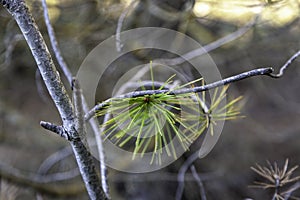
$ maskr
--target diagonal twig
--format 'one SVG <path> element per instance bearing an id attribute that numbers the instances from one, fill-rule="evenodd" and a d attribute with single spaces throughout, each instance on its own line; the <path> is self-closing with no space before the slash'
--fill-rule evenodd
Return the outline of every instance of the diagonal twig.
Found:
<path id="1" fill-rule="evenodd" d="M 242 36 L 246 33 L 255 25 L 259 18 L 259 15 L 256 15 L 249 23 L 235 31 L 217 40 L 206 45 L 201 48 L 193 50 L 179 57 L 168 59 L 158 59 L 157 61 L 164 63 L 162 64 L 171 65 L 178 65 L 183 63 L 194 58 L 202 55 L 212 51 L 220 47 L 237 39 Z"/>
<path id="2" fill-rule="evenodd" d="M 150 90 L 136 91 L 117 96 L 112 98 L 132 98 L 147 95 L 166 93 L 172 94 L 176 95 L 186 93 L 198 93 L 204 91 L 205 91 L 231 83 L 255 76 L 262 75 L 269 75 L 273 72 L 273 68 L 258 68 L 260 69 L 256 69 L 245 72 L 226 78 L 212 83 L 197 87 L 179 89 L 177 90 Z M 94 116 L 97 111 L 102 109 L 106 106 L 108 106 L 112 99 L 108 99 L 92 108 L 85 116 L 85 120 L 88 120 Z"/>
<path id="3" fill-rule="evenodd" d="M 22 185 L 33 188 L 37 191 L 53 195 L 62 196 L 75 196 L 81 194 L 84 190 L 84 185 L 79 182 L 75 181 L 68 183 L 69 184 L 64 183 L 63 186 L 58 182 L 73 178 L 78 174 L 78 169 L 76 168 L 66 172 L 61 172 L 52 174 L 44 175 L 38 174 L 22 171 L 6 163 L 0 162 L 0 174 L 1 178 L 9 180 L 17 184 Z"/>
<path id="4" fill-rule="evenodd" d="M 249 23 L 235 31 L 221 38 L 217 39 L 217 40 L 206 45 L 201 48 L 193 50 L 179 57 L 168 59 L 165 58 L 153 60 L 153 63 L 158 63 L 171 66 L 174 65 L 178 65 L 183 63 L 190 59 L 206 54 L 220 47 L 237 39 L 245 34 L 255 25 L 259 18 L 259 15 L 257 15 Z M 141 78 L 144 74 L 148 72 L 149 68 L 148 64 L 147 64 L 132 77 L 129 82 L 133 82 L 136 81 Z M 123 92 L 127 86 L 126 83 L 118 89 L 122 94 Z M 154 68 L 157 65 L 153 65 Z"/>
<path id="5" fill-rule="evenodd" d="M 115 98 L 127 98 L 148 95 L 163 93 L 168 93 L 176 95 L 178 94 L 189 93 L 197 93 L 202 91 L 206 91 L 224 85 L 234 82 L 236 82 L 244 79 L 249 78 L 254 76 L 265 75 L 269 76 L 273 78 L 277 78 L 282 77 L 283 73 L 292 63 L 294 61 L 300 56 L 300 49 L 298 52 L 293 55 L 288 60 L 280 69 L 280 73 L 278 74 L 274 74 L 273 71 L 274 71 L 272 67 L 266 68 L 260 68 L 248 71 L 229 77 L 212 83 L 197 87 L 189 88 L 185 88 L 177 90 L 152 90 L 136 91 L 114 97 Z M 109 104 L 112 99 L 108 99 L 93 107 L 89 112 L 85 114 L 85 120 L 88 120 L 92 118 L 98 110 L 100 110 L 109 105 Z"/>
<path id="6" fill-rule="evenodd" d="M 196 170 L 194 165 L 193 164 L 190 168 L 192 172 L 193 176 L 195 179 L 200 189 L 201 199 L 201 200 L 205 200 L 207 199 L 206 196 L 204 187 L 201 179 Z"/>
<path id="7" fill-rule="evenodd" d="M 58 48 L 58 43 L 52 26 L 50 20 L 46 0 L 42 0 L 42 4 L 44 17 L 45 22 L 50 40 L 51 45 L 54 53 L 55 53 L 56 58 L 60 67 L 63 71 L 69 83 L 71 84 L 72 80 L 72 74 L 63 58 L 59 46 Z"/>
<path id="8" fill-rule="evenodd" d="M 47 5 L 45 0 L 42 0 L 42 3 L 45 21 L 50 39 L 53 50 L 60 67 L 61 67 L 63 71 L 69 82 L 70 86 L 72 86 L 72 74 L 67 65 L 62 55 L 56 39 L 54 31 L 49 18 L 48 9 Z M 97 148 L 99 156 L 101 175 L 101 179 L 102 187 L 107 197 L 109 198 L 109 190 L 107 180 L 107 171 L 105 163 L 105 158 L 101 136 L 100 130 L 97 121 L 94 119 L 90 119 L 89 122 L 93 130 L 97 145 Z M 90 109 L 87 104 L 85 99 L 83 95 L 82 98 L 83 110 L 86 114 Z"/>
<path id="9" fill-rule="evenodd" d="M 129 12 L 135 5 L 138 1 L 137 0 L 133 0 L 125 9 L 121 14 L 118 20 L 116 32 L 116 48 L 118 52 L 121 52 L 123 46 L 122 43 L 120 36 L 121 30 L 122 30 L 122 26 L 126 16 Z"/>
<path id="10" fill-rule="evenodd" d="M 190 156 L 188 158 L 181 167 L 178 173 L 177 179 L 178 183 L 177 189 L 176 191 L 176 195 L 175 199 L 177 200 L 181 200 L 183 194 L 185 182 L 185 176 L 186 172 L 191 165 L 198 159 L 199 155 L 199 151 L 196 151 Z"/>
<path id="11" fill-rule="evenodd" d="M 270 74 L 270 76 L 274 78 L 278 78 L 282 77 L 285 71 L 292 63 L 294 61 L 300 56 L 300 50 L 298 51 L 289 59 L 288 58 L 288 62 L 287 60 L 286 63 L 282 66 L 277 74 L 273 73 Z"/>

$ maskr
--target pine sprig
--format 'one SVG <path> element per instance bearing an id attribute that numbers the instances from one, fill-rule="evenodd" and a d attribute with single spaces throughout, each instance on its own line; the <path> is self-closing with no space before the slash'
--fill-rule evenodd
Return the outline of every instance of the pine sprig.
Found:
<path id="1" fill-rule="evenodd" d="M 239 97 L 234 99 L 223 105 L 222 102 L 226 101 L 226 93 L 228 86 L 224 86 L 220 89 L 216 88 L 211 99 L 206 100 L 206 93 L 204 90 L 201 94 L 193 93 L 187 93 L 175 95 L 171 91 L 194 86 L 192 85 L 201 81 L 204 86 L 204 82 L 201 78 L 174 88 L 168 92 L 128 98 L 112 98 L 104 109 L 97 112 L 97 116 L 101 117 L 108 114 L 111 118 L 100 125 L 103 131 L 104 139 L 109 140 L 116 145 L 133 153 L 132 160 L 139 154 L 142 158 L 145 153 L 152 152 L 152 158 L 151 163 L 155 161 L 160 164 L 163 152 L 177 160 L 179 150 L 184 151 L 188 150 L 190 145 L 206 130 L 209 130 L 209 134 L 214 134 L 214 126 L 220 121 L 235 119 L 240 116 L 240 109 L 236 105 L 243 97 Z M 173 75 L 158 89 L 162 89 L 172 81 Z M 151 81 L 154 82 L 153 72 L 151 74 Z M 141 85 L 141 90 L 146 90 L 145 86 Z M 178 141 L 179 145 L 174 144 L 174 140 Z M 151 89 L 155 89 L 153 84 Z"/>

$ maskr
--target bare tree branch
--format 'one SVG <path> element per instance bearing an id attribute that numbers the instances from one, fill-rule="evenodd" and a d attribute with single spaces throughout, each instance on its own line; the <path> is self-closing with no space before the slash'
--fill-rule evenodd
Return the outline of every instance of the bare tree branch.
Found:
<path id="1" fill-rule="evenodd" d="M 100 165 L 100 169 L 101 181 L 102 187 L 108 199 L 110 198 L 110 196 L 107 178 L 107 169 L 105 163 L 105 157 L 103 147 L 99 125 L 97 121 L 97 119 L 93 118 L 89 120 L 92 129 L 93 129 L 96 141 L 99 157 Z M 84 101 L 83 107 L 86 114 L 88 112 L 90 108 L 88 106 Z"/>
<path id="2" fill-rule="evenodd" d="M 54 125 L 54 124 L 47 122 L 41 121 L 40 124 L 41 126 L 47 130 L 48 130 L 55 133 L 68 140 L 70 140 L 70 138 L 67 131 L 65 130 L 63 126 Z"/>
<path id="3" fill-rule="evenodd" d="M 206 196 L 204 187 L 200 177 L 197 172 L 194 165 L 193 164 L 190 168 L 195 179 L 200 189 L 201 199 L 201 200 L 205 200 L 207 199 Z"/>
<path id="4" fill-rule="evenodd" d="M 157 59 L 153 60 L 153 67 L 156 67 L 155 63 L 158 63 L 171 66 L 176 65 L 182 64 L 182 63 L 186 62 L 186 60 L 192 59 L 210 52 L 220 47 L 237 39 L 242 36 L 246 33 L 255 25 L 259 18 L 259 15 L 256 16 L 247 24 L 236 31 L 229 34 L 217 40 L 206 45 L 201 48 L 193 50 L 179 57 L 168 59 L 163 58 L 161 59 Z M 132 77 L 129 82 L 133 82 L 136 81 L 141 78 L 144 74 L 148 72 L 149 68 L 149 64 L 147 64 Z M 127 86 L 125 84 L 119 88 L 119 90 L 122 94 L 123 92 Z"/>
<path id="5" fill-rule="evenodd" d="M 63 181 L 67 179 L 74 178 L 74 174 L 78 173 L 78 168 L 70 171 L 46 175 L 41 175 L 28 172 L 24 172 L 19 170 L 15 168 L 10 165 L 0 162 L 0 175 L 2 178 L 10 180 L 15 183 L 23 185 L 27 187 L 31 187 L 43 193 L 62 196 L 72 196 L 80 194 L 84 191 L 84 185 L 79 182 L 64 183 L 63 187 L 57 181 Z"/>
<path id="6" fill-rule="evenodd" d="M 116 32 L 116 48 L 118 52 L 121 52 L 123 46 L 121 40 L 120 35 L 121 29 L 122 31 L 122 26 L 126 16 L 129 12 L 135 5 L 138 1 L 137 0 L 133 0 L 125 9 L 121 14 L 118 20 Z"/>
<path id="7" fill-rule="evenodd" d="M 136 91 L 114 97 L 112 98 L 132 98 L 147 95 L 159 94 L 163 93 L 167 93 L 175 95 L 186 93 L 197 93 L 208 90 L 225 85 L 248 78 L 255 76 L 262 75 L 269 75 L 273 72 L 273 68 L 258 68 L 260 69 L 256 69 L 241 73 L 241 74 L 236 75 L 217 81 L 206 85 L 190 88 L 186 88 L 175 90 L 150 90 Z M 85 115 L 85 120 L 88 120 L 94 116 L 97 111 L 102 109 L 106 106 L 108 106 L 112 99 L 109 99 L 97 105 Z"/>
<path id="8" fill-rule="evenodd" d="M 64 159 L 72 154 L 72 148 L 71 150 L 70 146 L 68 146 L 52 154 L 46 159 L 43 161 L 39 168 L 37 172 L 39 174 L 46 174 L 53 166 L 54 165 L 58 162 Z"/>
<path id="9" fill-rule="evenodd" d="M 195 89 L 196 90 L 192 92 L 197 92 L 205 90 L 207 90 L 224 85 L 247 78 L 258 75 L 265 75 L 269 76 L 273 78 L 280 78 L 291 63 L 300 55 L 300 51 L 299 51 L 293 55 L 280 69 L 280 70 L 279 74 L 273 74 L 273 68 L 262 68 L 242 73 L 213 83 L 202 86 L 189 89 L 182 89 L 178 91 L 179 90 L 172 91 L 179 94 L 187 92 L 191 90 L 191 89 Z M 178 176 L 178 185 L 176 193 L 176 200 L 180 200 L 182 196 L 184 188 L 184 177 L 186 172 L 188 168 L 198 157 L 198 151 L 197 151 L 191 155 L 185 162 L 180 169 Z"/>
<path id="10" fill-rule="evenodd" d="M 83 133 L 82 127 L 84 122 L 79 120 L 76 121 L 76 116 L 83 115 L 75 113 L 73 106 L 57 71 L 53 63 L 51 56 L 40 33 L 23 0 L 7 0 L 9 1 L 0 0 L 0 3 L 10 12 L 17 22 L 26 40 L 35 59 L 47 88 L 59 112 L 63 122 L 63 126 L 57 126 L 47 122 L 41 122 L 41 125 L 45 128 L 54 132 L 66 138 L 71 144 L 83 178 L 89 194 L 92 199 L 104 199 L 106 198 L 104 193 L 108 194 L 108 188 L 103 187 L 104 194 L 98 184 L 99 181 L 97 177 L 91 156 L 80 139 L 80 134 Z M 191 88 L 187 88 L 175 90 L 155 90 L 137 91 L 118 96 L 117 98 L 130 98 L 147 95 L 165 93 L 169 93 L 174 95 L 186 93 L 191 93 L 204 91 L 254 76 L 263 75 L 267 75 L 274 78 L 278 78 L 282 76 L 290 64 L 300 55 L 300 51 L 299 51 L 283 66 L 282 66 L 278 74 L 274 74 L 272 68 L 262 68 L 249 71 L 212 83 L 203 86 Z M 90 119 L 94 115 L 97 110 L 101 109 L 109 103 L 112 99 L 108 99 L 97 107 L 94 107 L 90 112 L 85 115 L 86 120 Z M 199 54 L 199 52 L 191 52 L 190 59 L 194 56 Z M 78 108 L 80 108 L 82 104 L 81 99 L 77 94 L 77 100 L 80 101 Z M 173 60 L 172 65 L 183 61 Z M 190 160 L 185 166 L 189 166 L 194 161 Z M 85 110 L 88 110 L 87 106 L 83 105 Z M 104 159 L 101 163 L 101 166 L 104 165 Z M 183 173 L 183 179 L 185 171 L 183 170 L 181 174 Z M 102 181 L 107 179 L 105 175 Z M 49 20 L 47 24 L 51 24 Z M 101 154 L 100 157 L 101 162 Z"/>
<path id="11" fill-rule="evenodd" d="M 300 56 L 300 50 L 297 52 L 287 61 L 286 62 L 280 69 L 278 74 L 272 73 L 269 75 L 274 78 L 278 78 L 282 77 L 285 71 L 292 63 L 294 61 Z"/>
<path id="12" fill-rule="evenodd" d="M 0 0 L 0 2 L 8 11 L 16 21 L 27 42 L 39 69 L 50 95 L 56 106 L 62 119 L 64 128 L 68 134 L 69 140 L 74 152 L 76 160 L 78 165 L 88 193 L 91 199 L 106 199 L 106 196 L 99 184 L 100 182 L 98 178 L 92 157 L 83 144 L 76 129 L 75 119 L 73 106 L 64 86 L 61 81 L 59 74 L 55 67 L 47 47 L 41 34 L 33 18 L 23 0 Z"/>
<path id="13" fill-rule="evenodd" d="M 43 8 L 45 21 L 50 39 L 51 44 L 55 55 L 58 62 L 69 82 L 70 86 L 72 86 L 72 74 L 63 58 L 56 39 L 54 31 L 49 18 L 48 9 L 47 5 L 45 0 L 42 0 L 42 4 Z M 109 190 L 107 180 L 107 171 L 105 163 L 105 158 L 102 141 L 101 138 L 101 134 L 97 121 L 94 119 L 90 119 L 89 122 L 92 128 L 96 140 L 97 148 L 99 156 L 101 175 L 101 179 L 102 187 L 107 197 L 109 198 Z M 83 95 L 82 98 L 83 110 L 86 114 L 90 109 L 87 104 L 85 99 Z"/>
<path id="14" fill-rule="evenodd" d="M 40 33 L 34 20 L 30 14 L 23 0 L 19 1 L 13 0 L 8 1 L 0 0 L 1 4 L 10 12 L 18 24 L 29 46 L 31 51 L 40 71 L 44 81 L 51 96 L 61 116 L 64 123 L 68 122 L 73 120 L 73 108 L 69 97 L 64 87 L 61 82 L 59 74 L 56 70 L 47 47 Z"/>
<path id="15" fill-rule="evenodd" d="M 179 57 L 168 59 L 159 59 L 154 62 L 159 62 L 164 64 L 167 65 L 178 65 L 183 63 L 196 57 L 200 56 L 216 49 L 224 45 L 233 41 L 242 36 L 250 30 L 256 23 L 259 18 L 259 15 L 256 15 L 250 22 L 236 31 L 229 34 L 217 40 L 206 45 L 202 48 L 196 49 L 189 52 Z"/>
<path id="16" fill-rule="evenodd" d="M 59 47 L 57 42 L 53 28 L 51 24 L 48 12 L 47 4 L 45 0 L 42 0 L 42 4 L 44 17 L 45 22 L 50 40 L 52 48 L 55 54 L 57 60 L 60 67 L 63 71 L 70 84 L 71 84 L 72 80 L 72 74 L 63 58 Z"/>
<path id="17" fill-rule="evenodd" d="M 131 98 L 140 96 L 156 94 L 165 93 L 174 94 L 174 95 L 186 93 L 197 93 L 202 91 L 206 91 L 224 85 L 242 80 L 248 78 L 255 76 L 261 75 L 265 75 L 269 76 L 273 78 L 281 78 L 284 72 L 292 63 L 294 61 L 300 56 L 300 50 L 294 54 L 280 69 L 280 70 L 279 74 L 275 74 L 273 73 L 274 69 L 270 67 L 268 68 L 260 68 L 241 73 L 209 84 L 197 87 L 189 88 L 185 88 L 177 90 L 152 90 L 136 91 L 114 97 L 115 98 Z M 108 99 L 102 102 L 103 103 L 98 104 L 85 115 L 85 120 L 88 120 L 94 116 L 96 112 L 106 106 L 110 103 L 111 99 Z"/>
<path id="18" fill-rule="evenodd" d="M 40 166 L 37 172 L 37 173 L 42 175 L 47 174 L 48 171 L 58 162 L 64 159 L 72 154 L 72 150 L 69 145 L 66 147 L 52 154 L 46 159 L 43 162 Z M 74 178 L 79 175 L 81 174 L 76 166 L 76 169 L 71 169 L 65 178 L 65 180 L 68 178 Z M 36 198 L 38 200 L 43 200 L 42 194 L 38 192 L 37 191 Z"/>
<path id="19" fill-rule="evenodd" d="M 178 173 L 177 179 L 178 183 L 177 189 L 176 191 L 176 195 L 175 199 L 177 200 L 181 200 L 183 194 L 184 188 L 184 181 L 186 172 L 192 163 L 194 163 L 194 161 L 198 159 L 199 155 L 199 150 L 195 152 L 190 156 L 188 158 L 181 167 Z"/>

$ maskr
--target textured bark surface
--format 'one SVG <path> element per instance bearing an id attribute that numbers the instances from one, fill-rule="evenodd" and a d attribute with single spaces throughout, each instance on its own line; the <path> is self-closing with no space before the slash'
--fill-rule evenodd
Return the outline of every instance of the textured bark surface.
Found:
<path id="1" fill-rule="evenodd" d="M 62 82 L 59 74 L 55 67 L 49 51 L 41 34 L 39 31 L 37 26 L 24 1 L 18 0 L 4 1 L 2 0 L 1 3 L 15 19 L 27 43 L 38 66 L 41 75 L 50 95 L 56 106 L 63 122 L 63 127 L 66 131 L 68 136 L 67 138 L 71 144 L 83 179 L 88 193 L 91 199 L 106 199 L 106 197 L 100 186 L 100 182 L 91 156 L 82 142 L 76 129 L 76 122 L 74 114 L 74 109 L 70 99 Z"/>

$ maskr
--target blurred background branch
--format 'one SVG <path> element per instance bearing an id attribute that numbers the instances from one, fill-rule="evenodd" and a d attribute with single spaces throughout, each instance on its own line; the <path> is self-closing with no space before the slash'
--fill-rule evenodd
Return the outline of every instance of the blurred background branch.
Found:
<path id="1" fill-rule="evenodd" d="M 241 29 L 247 31 L 231 42 L 209 51 L 210 55 L 217 65 L 223 77 L 249 70 L 249 66 L 273 66 L 276 72 L 285 60 L 299 50 L 300 23 L 299 18 L 299 0 L 266 1 L 262 0 L 237 1 L 231 0 L 197 0 L 193 1 L 167 0 L 138 1 L 135 6 L 129 10 L 122 24 L 122 31 L 134 28 L 150 26 L 169 28 L 188 35 L 205 46 Z M 298 58 L 280 79 L 257 78 L 232 84 L 228 92 L 229 96 L 244 95 L 246 102 L 242 112 L 246 119 L 226 124 L 218 144 L 208 156 L 194 163 L 195 169 L 200 175 L 208 199 L 242 199 L 247 196 L 256 199 L 268 199 L 271 195 L 263 190 L 256 190 L 246 187 L 256 179 L 249 169 L 252 165 L 269 159 L 283 162 L 288 157 L 293 166 L 299 164 L 299 130 L 300 105 L 299 82 L 300 71 Z M 39 127 L 39 119 L 46 119 L 59 125 L 60 120 L 51 101 L 42 101 L 36 89 L 36 84 L 34 80 L 35 64 L 23 39 L 11 40 L 18 32 L 18 27 L 5 10 L 0 8 L 1 24 L 0 41 L 9 41 L 0 43 L 0 62 L 4 64 L 8 44 L 13 44 L 11 56 L 10 65 L 1 67 L 0 82 L 0 160 L 22 171 L 37 173 L 41 163 L 51 155 L 67 146 L 67 142 L 54 135 L 40 134 L 43 130 Z M 60 1 L 48 0 L 49 16 L 57 37 L 62 56 L 70 68 L 71 73 L 75 74 L 88 52 L 102 41 L 116 33 L 119 18 L 131 2 L 127 0 L 114 1 L 110 0 L 97 1 L 93 0 L 66 0 Z M 182 165 L 201 144 L 201 137 L 187 153 L 171 165 L 157 172 L 139 175 L 123 173 L 110 169 L 108 176 L 112 196 L 116 199 L 174 199 L 177 186 L 177 174 Z M 96 101 L 102 101 L 110 97 L 112 89 L 118 79 L 132 66 L 148 63 L 149 60 L 178 58 L 161 52 L 157 55 L 135 52 L 131 58 L 112 64 L 104 77 L 101 90 L 96 97 Z M 181 199 L 199 199 L 201 194 L 192 174 L 188 173 L 184 177 L 185 183 Z M 43 17 L 43 10 L 40 1 L 27 0 L 32 12 L 47 43 L 50 43 Z M 46 173 L 50 174 L 74 169 L 76 165 L 72 157 L 66 157 L 62 160 L 55 163 Z M 24 190 L 22 184 L 15 184 L 22 199 L 34 199 L 37 189 Z M 48 195 L 40 191 L 44 199 L 88 199 L 87 195 L 79 189 L 77 195 L 70 197 L 62 197 Z M 175 69 L 192 79 L 199 76 L 187 67 L 187 63 L 182 63 Z M 259 19 L 248 29 L 244 27 L 258 15 Z M 299 191 L 291 187 L 293 196 L 299 196 Z M 151 6 L 160 8 L 157 13 L 151 10 Z M 79 182 L 74 184 L 74 189 L 82 187 Z M 172 16 L 171 20 L 165 19 L 166 14 Z M 63 82 L 68 82 L 68 78 L 63 78 Z M 138 81 L 142 75 L 131 82 Z M 97 122 L 93 128 L 98 129 Z M 2 175 L 1 181 L 6 181 Z M 72 185 L 72 181 L 65 184 Z M 294 188 L 298 188 L 296 181 Z M 180 41 L 175 41 L 180 46 Z M 1 191 L 6 188 L 1 186 Z"/>

